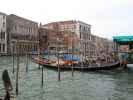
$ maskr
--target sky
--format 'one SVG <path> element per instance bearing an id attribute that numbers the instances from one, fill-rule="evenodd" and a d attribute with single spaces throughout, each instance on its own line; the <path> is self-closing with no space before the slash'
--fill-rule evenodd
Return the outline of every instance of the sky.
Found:
<path id="1" fill-rule="evenodd" d="M 72 20 L 79 20 L 87 23 L 92 25 L 91 32 L 93 34 L 103 37 L 111 39 L 113 37 L 111 36 L 126 35 L 133 35 L 133 0 L 0 0 L 0 12 L 3 12 L 7 14 L 15 14 L 19 16 L 24 17 L 31 20 L 44 24 L 55 21 Z"/>

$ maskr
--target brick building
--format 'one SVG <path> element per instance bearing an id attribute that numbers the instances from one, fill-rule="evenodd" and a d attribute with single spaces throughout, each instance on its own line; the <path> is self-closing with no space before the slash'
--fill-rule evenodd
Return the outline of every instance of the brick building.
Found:
<path id="1" fill-rule="evenodd" d="M 43 54 L 44 52 L 49 50 L 49 52 L 54 53 L 56 52 L 58 46 L 58 49 L 63 50 L 64 50 L 65 47 L 64 42 L 64 38 L 62 32 L 56 31 L 58 30 L 47 29 L 40 27 L 39 30 L 39 39 L 40 49 Z"/>
<path id="2" fill-rule="evenodd" d="M 88 55 L 87 52 L 89 52 L 87 48 L 91 47 L 89 45 L 90 40 L 91 42 L 91 25 L 85 23 L 81 21 L 69 20 L 68 21 L 64 21 L 54 22 L 43 25 L 43 28 L 55 30 L 69 33 L 74 33 L 75 35 L 75 39 L 73 40 L 78 41 L 74 48 L 77 48 L 75 49 L 80 51 L 78 52 L 84 53 L 86 50 L 86 56 Z"/>

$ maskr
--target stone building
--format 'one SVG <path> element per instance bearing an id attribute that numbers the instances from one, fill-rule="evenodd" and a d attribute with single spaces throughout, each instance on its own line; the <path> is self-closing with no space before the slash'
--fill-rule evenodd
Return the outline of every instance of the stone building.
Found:
<path id="1" fill-rule="evenodd" d="M 114 45 L 113 41 L 109 40 L 108 39 L 96 36 L 96 50 L 97 58 L 100 58 L 106 60 L 108 59 L 106 58 L 113 59 L 111 58 L 114 50 Z"/>
<path id="2" fill-rule="evenodd" d="M 11 14 L 7 16 L 7 21 L 8 25 L 7 23 L 8 40 L 9 40 L 8 45 L 8 53 L 11 54 L 14 52 L 16 53 L 17 52 L 16 45 L 17 43 L 19 46 L 19 52 L 23 54 L 27 52 L 37 51 L 38 45 L 38 23 L 35 22 L 24 18 L 18 16 L 13 14 Z"/>
<path id="3" fill-rule="evenodd" d="M 6 28 L 7 24 L 6 26 L 7 22 L 7 18 L 6 20 L 7 15 L 3 13 L 0 12 L 0 55 L 4 55 L 7 54 L 7 29 L 6 31 L 7 27 Z"/>

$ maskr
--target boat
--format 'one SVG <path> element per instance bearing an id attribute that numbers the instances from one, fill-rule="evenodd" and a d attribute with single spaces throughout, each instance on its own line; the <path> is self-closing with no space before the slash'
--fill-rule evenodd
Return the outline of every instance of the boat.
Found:
<path id="1" fill-rule="evenodd" d="M 33 58 L 32 61 L 37 64 L 39 64 L 44 67 L 50 69 L 58 70 L 58 66 L 59 67 L 61 71 L 65 71 L 72 70 L 72 69 L 73 68 L 73 70 L 78 71 L 90 71 L 105 70 L 110 70 L 115 69 L 119 67 L 120 67 L 120 65 L 119 61 L 111 63 L 100 65 L 102 66 L 96 66 L 98 65 L 94 66 L 89 66 L 88 64 L 84 64 L 80 63 L 80 64 L 76 62 L 72 61 L 74 62 L 70 61 L 64 61 L 60 59 L 59 60 L 59 64 L 58 61 L 55 61 L 44 59 L 41 57 L 40 58 L 36 57 L 38 58 Z M 73 63 L 73 67 L 72 66 Z"/>

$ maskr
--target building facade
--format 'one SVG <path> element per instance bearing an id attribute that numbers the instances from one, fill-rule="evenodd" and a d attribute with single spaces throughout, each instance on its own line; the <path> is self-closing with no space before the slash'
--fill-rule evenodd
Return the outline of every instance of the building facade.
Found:
<path id="1" fill-rule="evenodd" d="M 97 59 L 96 49 L 97 51 L 96 44 L 96 36 L 91 34 L 90 38 L 91 36 L 91 38 L 89 42 L 88 49 L 87 47 L 88 53 L 89 56 L 87 56 L 93 59 L 93 60 Z"/>
<path id="2" fill-rule="evenodd" d="M 88 48 L 91 46 L 89 46 L 91 39 L 91 25 L 85 23 L 81 21 L 69 20 L 68 21 L 64 21 L 54 22 L 43 25 L 43 28 L 55 30 L 61 31 L 67 33 L 72 33 L 76 34 L 73 36 L 75 37 L 74 40 L 77 41 L 78 41 L 74 48 L 76 48 L 77 51 L 78 49 L 80 53 L 84 54 L 84 56 L 88 56 L 89 53 Z"/>
<path id="3" fill-rule="evenodd" d="M 49 32 L 45 29 L 40 26 L 38 30 L 39 40 L 39 49 L 40 53 L 44 53 L 47 49 L 48 45 L 48 34 Z"/>
<path id="4" fill-rule="evenodd" d="M 7 15 L 3 13 L 0 12 L 0 55 L 1 55 L 5 54 L 3 55 L 7 54 L 7 26 L 6 28 L 7 24 L 7 20 L 6 19 Z"/>
<path id="5" fill-rule="evenodd" d="M 70 20 L 68 21 L 62 21 L 49 23 L 42 26 L 47 32 L 47 38 L 48 46 L 50 50 L 56 49 L 57 46 L 58 48 L 59 42 L 57 40 L 58 37 L 61 42 L 60 46 L 62 49 L 60 50 L 64 50 L 63 49 L 70 53 L 72 53 L 72 49 L 74 48 L 74 53 L 76 50 L 76 53 L 80 54 L 83 61 L 84 60 L 86 59 L 91 60 L 96 60 L 100 57 L 101 59 L 108 60 L 106 59 L 111 58 L 111 55 L 113 51 L 113 46 L 114 46 L 113 42 L 107 39 L 96 36 L 92 34 L 91 33 L 91 25 L 85 23 L 80 21 L 76 21 Z"/>
<path id="6" fill-rule="evenodd" d="M 50 52 L 48 53 L 56 53 L 57 49 L 58 46 L 58 50 L 59 49 L 62 49 L 62 51 L 64 47 L 63 40 L 63 34 L 60 32 L 56 30 L 48 29 L 46 29 L 41 26 L 40 26 L 38 31 L 39 33 L 39 44 L 40 52 L 42 53 L 46 52 L 44 53 L 48 52 L 46 53 Z M 60 48 L 59 47 L 59 42 L 60 44 Z"/>
<path id="7" fill-rule="evenodd" d="M 108 39 L 96 36 L 96 43 L 95 41 L 96 45 L 96 50 L 97 58 L 99 58 L 106 61 L 109 59 L 110 61 L 112 59 L 113 55 L 112 55 L 114 51 L 114 45 L 113 41 L 109 40 Z"/>
<path id="8" fill-rule="evenodd" d="M 27 52 L 37 51 L 38 45 L 38 23 L 35 22 L 24 18 L 18 16 L 13 14 L 9 15 L 7 17 L 7 21 L 8 25 L 7 23 L 8 40 L 8 53 L 11 54 L 14 52 L 16 53 L 17 51 L 17 45 L 19 45 L 19 51 L 21 54 L 25 54 Z"/>

